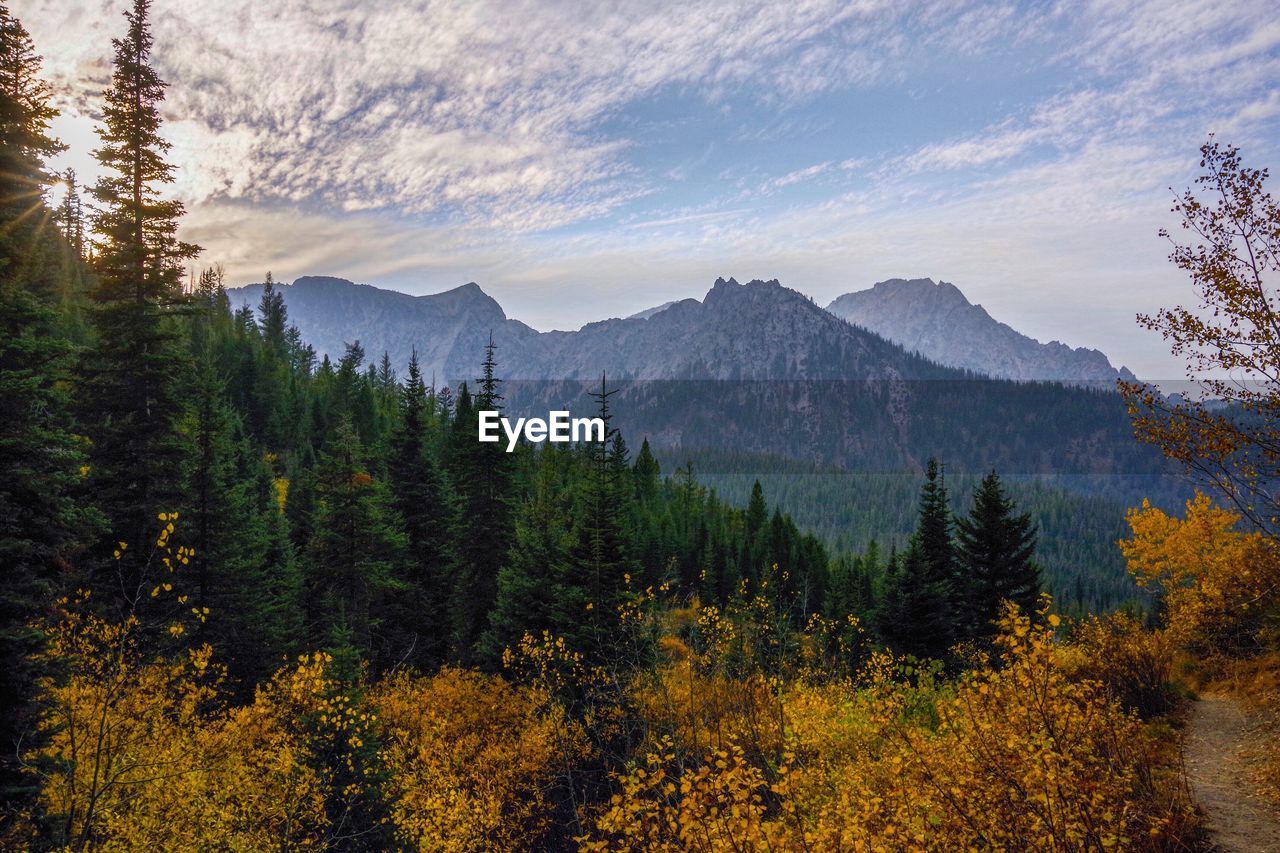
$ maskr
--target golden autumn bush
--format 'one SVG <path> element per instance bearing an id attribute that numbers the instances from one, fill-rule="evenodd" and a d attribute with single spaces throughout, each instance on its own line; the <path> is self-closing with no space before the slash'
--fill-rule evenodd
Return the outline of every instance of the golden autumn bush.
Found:
<path id="1" fill-rule="evenodd" d="M 136 618 L 114 623 L 82 610 L 68 610 L 51 631 L 49 654 L 72 670 L 65 678 L 45 683 L 49 708 L 41 723 L 45 743 L 27 759 L 41 780 L 40 804 L 53 821 L 55 840 L 68 846 L 121 849 L 176 848 L 218 844 L 227 849 L 254 850 L 288 841 L 301 845 L 319 839 L 323 816 L 316 775 L 303 762 L 301 745 L 259 703 L 230 711 L 217 706 L 220 679 L 205 646 L 173 660 L 141 654 Z"/>
<path id="2" fill-rule="evenodd" d="M 1169 629 L 1148 629 L 1134 616 L 1122 613 L 1083 618 L 1072 629 L 1070 646 L 1064 650 L 1064 665 L 1072 675 L 1097 681 L 1125 707 L 1135 711 L 1144 718 L 1171 711 L 1179 696 L 1172 682 L 1176 645 Z"/>
<path id="3" fill-rule="evenodd" d="M 386 806 L 388 830 L 399 846 L 428 850 L 518 849 L 534 847 L 555 814 L 550 793 L 566 762 L 586 750 L 581 732 L 547 696 L 478 673 L 447 669 L 432 677 L 400 675 L 366 685 L 336 677 L 333 657 L 323 653 L 303 656 L 259 688 L 251 704 L 228 706 L 207 646 L 174 658 L 144 654 L 137 619 L 114 623 L 81 608 L 68 608 L 50 633 L 50 653 L 70 671 L 45 685 L 48 710 L 42 722 L 44 741 L 27 759 L 40 784 L 40 804 L 53 826 L 53 843 L 79 849 L 215 849 L 242 850 L 326 848 L 351 840 L 346 817 L 371 801 Z"/>
<path id="4" fill-rule="evenodd" d="M 1035 627 L 1027 616 L 1008 613 L 1003 623 L 999 660 L 950 685 L 894 680 L 891 661 L 873 659 L 862 677 L 839 683 L 794 682 L 780 694 L 784 747 L 777 761 L 762 760 L 740 745 L 755 736 L 751 729 L 721 732 L 721 741 L 693 759 L 669 735 L 659 740 L 619 778 L 619 792 L 600 810 L 584 843 L 589 849 L 967 849 L 971 848 L 1136 849 L 1164 847 L 1191 819 L 1186 804 L 1164 800 L 1156 788 L 1154 763 L 1137 720 L 1123 711 L 1097 682 L 1072 680 L 1061 666 L 1059 645 L 1048 627 Z M 720 717 L 730 727 L 738 717 Z"/>
<path id="5" fill-rule="evenodd" d="M 974 657 L 968 671 L 952 676 L 862 647 L 857 622 L 832 626 L 816 619 L 797 630 L 765 603 L 745 599 L 726 609 L 626 604 L 635 636 L 654 636 L 651 662 L 628 670 L 589 667 L 557 637 L 527 637 L 505 657 L 512 679 L 448 667 L 431 676 L 405 671 L 374 679 L 323 652 L 301 656 L 257 689 L 251 702 L 233 703 L 207 647 L 173 648 L 195 632 L 143 630 L 135 617 L 113 623 L 82 604 L 68 604 L 49 632 L 49 655 L 63 665 L 62 675 L 45 680 L 44 738 L 29 756 L 55 842 L 72 848 L 261 850 L 352 846 L 431 850 L 534 849 L 575 844 L 587 850 L 1177 849 L 1195 828 L 1177 773 L 1133 711 L 1149 712 L 1167 685 L 1173 631 L 1150 631 L 1125 615 L 1085 620 L 1065 643 L 1047 609 L 1036 620 L 1009 605 L 991 658 Z M 168 652 L 148 639 L 167 636 Z"/>
<path id="6" fill-rule="evenodd" d="M 567 719 L 559 706 L 530 690 L 516 687 L 498 678 L 448 667 L 433 678 L 397 675 L 374 686 L 368 698 L 382 725 L 382 751 L 388 776 L 388 792 L 397 840 L 416 850 L 530 849 L 548 830 L 554 814 L 551 794 L 566 761 L 578 760 L 587 751 L 581 729 Z"/>
<path id="7" fill-rule="evenodd" d="M 1259 651 L 1280 632 L 1277 609 L 1280 604 L 1280 546 L 1262 533 L 1241 531 L 1239 515 L 1214 505 L 1208 497 L 1200 493 L 1186 504 L 1185 518 L 1174 517 L 1146 503 L 1127 517 L 1133 535 L 1120 543 L 1129 568 L 1140 585 L 1154 588 L 1162 595 L 1166 625 L 1177 645 L 1202 653 L 1236 655 Z"/>

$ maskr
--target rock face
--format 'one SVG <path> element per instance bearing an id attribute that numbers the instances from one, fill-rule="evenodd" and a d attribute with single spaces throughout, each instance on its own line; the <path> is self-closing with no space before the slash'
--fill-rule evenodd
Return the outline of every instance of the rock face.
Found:
<path id="1" fill-rule="evenodd" d="M 1094 349 L 1074 348 L 1059 342 L 1041 343 L 992 318 L 982 306 L 970 303 L 955 285 L 926 279 L 893 279 L 875 284 L 871 289 L 846 294 L 833 301 L 826 310 L 941 364 L 1003 379 L 1060 381 L 1076 384 L 1112 384 L 1117 378 L 1134 379 L 1126 368 L 1114 368 L 1104 354 Z"/>

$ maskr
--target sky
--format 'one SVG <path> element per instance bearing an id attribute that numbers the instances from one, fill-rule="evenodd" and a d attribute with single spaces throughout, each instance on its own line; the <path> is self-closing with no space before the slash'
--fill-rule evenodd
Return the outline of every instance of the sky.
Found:
<path id="1" fill-rule="evenodd" d="M 821 303 L 893 276 L 951 281 L 998 319 L 1036 338 L 1101 349 L 1147 379 L 1181 375 L 1158 335 L 1138 329 L 1134 314 L 1194 299 L 1189 283 L 1167 260 L 1172 194 L 1195 180 L 1199 146 L 1210 133 L 1241 148 L 1247 164 L 1280 168 L 1280 9 L 1273 0 L 1119 0 L 1013 3 L 964 0 L 675 0 L 154 0 L 155 66 L 170 85 L 163 112 L 178 176 L 172 192 L 188 205 L 182 236 L 204 246 L 201 264 L 223 263 L 232 283 L 328 274 L 421 295 L 476 281 L 514 317 L 540 329 L 568 328 L 706 292 L 716 277 L 777 279 Z M 101 94 L 110 78 L 111 38 L 122 34 L 124 0 L 10 0 L 10 9 L 29 28 L 62 112 L 53 129 L 71 148 L 53 164 L 92 182 Z"/>

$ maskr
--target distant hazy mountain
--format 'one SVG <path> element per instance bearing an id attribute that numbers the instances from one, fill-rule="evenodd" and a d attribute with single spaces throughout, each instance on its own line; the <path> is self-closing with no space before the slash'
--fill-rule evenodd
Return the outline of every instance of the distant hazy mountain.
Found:
<path id="1" fill-rule="evenodd" d="M 525 358 L 526 345 L 540 337 L 538 332 L 522 323 L 508 319 L 500 305 L 473 283 L 433 295 L 414 296 L 330 277 L 303 277 L 290 284 L 277 284 L 278 291 L 283 295 L 291 322 L 298 326 L 307 342 L 320 354 L 338 360 L 348 343 L 359 341 L 372 361 L 387 351 L 396 367 L 403 369 L 415 347 L 424 376 L 445 382 L 474 377 L 490 332 L 501 342 L 506 359 Z M 227 290 L 233 308 L 259 305 L 263 285 L 255 284 Z"/>
<path id="2" fill-rule="evenodd" d="M 992 377 L 1019 380 L 1047 380 L 1080 383 L 1113 383 L 1117 378 L 1134 379 L 1126 368 L 1114 368 L 1104 354 L 1094 349 L 1072 348 L 1055 340 L 1045 345 L 992 318 L 982 306 L 970 303 L 955 285 L 926 279 L 893 279 L 875 284 L 871 289 L 846 294 L 833 301 L 826 310 L 941 364 L 973 371 Z"/>

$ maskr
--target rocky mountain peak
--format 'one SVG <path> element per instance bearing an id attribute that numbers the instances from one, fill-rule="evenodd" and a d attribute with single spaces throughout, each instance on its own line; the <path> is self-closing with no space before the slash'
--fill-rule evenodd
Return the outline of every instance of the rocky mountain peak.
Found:
<path id="1" fill-rule="evenodd" d="M 841 295 L 826 308 L 830 312 L 939 363 L 999 378 L 1112 384 L 1117 378 L 1133 378 L 1127 369 L 1113 367 L 1105 355 L 1097 350 L 1071 347 L 1057 342 L 1041 343 L 992 318 L 982 306 L 970 302 L 956 285 L 925 279 L 892 279 L 876 283 L 871 289 Z"/>
<path id="2" fill-rule="evenodd" d="M 506 320 L 507 316 L 499 303 L 474 282 L 470 282 L 447 291 L 418 298 L 430 300 L 443 310 L 468 311 L 489 317 L 496 321 Z"/>

